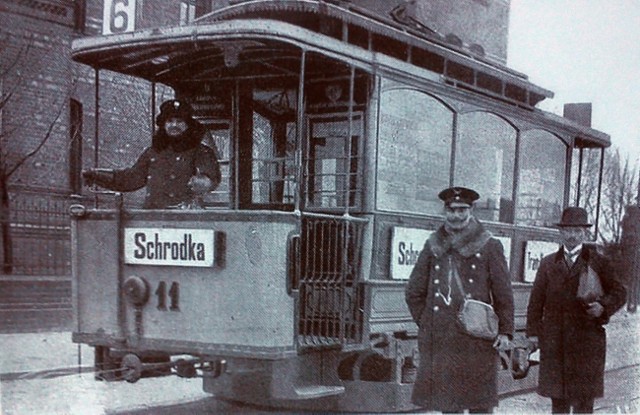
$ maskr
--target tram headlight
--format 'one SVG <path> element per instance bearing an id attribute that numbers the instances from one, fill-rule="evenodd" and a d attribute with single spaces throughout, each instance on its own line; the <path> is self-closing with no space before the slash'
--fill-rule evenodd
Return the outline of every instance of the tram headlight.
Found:
<path id="1" fill-rule="evenodd" d="M 148 302 L 150 294 L 150 287 L 148 282 L 143 278 L 135 276 L 130 276 L 124 281 L 123 288 L 123 295 L 127 298 L 129 302 L 135 306 L 139 307 L 144 305 Z"/>

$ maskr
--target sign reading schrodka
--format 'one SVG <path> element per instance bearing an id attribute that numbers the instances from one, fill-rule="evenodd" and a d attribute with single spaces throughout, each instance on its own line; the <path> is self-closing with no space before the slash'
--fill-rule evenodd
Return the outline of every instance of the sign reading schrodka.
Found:
<path id="1" fill-rule="evenodd" d="M 103 35 L 118 34 L 128 32 L 135 30 L 136 0 L 104 0 L 103 19 L 103 24 L 102 31 Z"/>

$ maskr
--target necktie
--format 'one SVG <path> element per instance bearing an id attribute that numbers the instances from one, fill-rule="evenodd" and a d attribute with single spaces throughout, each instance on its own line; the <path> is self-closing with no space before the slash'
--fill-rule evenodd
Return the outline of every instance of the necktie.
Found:
<path id="1" fill-rule="evenodd" d="M 574 264 L 577 259 L 580 252 L 581 251 L 576 251 L 571 253 L 569 252 L 565 252 L 565 256 L 568 263 L 571 267 Z"/>

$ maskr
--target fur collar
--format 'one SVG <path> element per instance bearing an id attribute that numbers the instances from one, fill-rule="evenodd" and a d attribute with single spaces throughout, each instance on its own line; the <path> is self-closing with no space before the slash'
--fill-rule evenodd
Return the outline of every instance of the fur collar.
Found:
<path id="1" fill-rule="evenodd" d="M 435 257 L 439 257 L 445 254 L 451 250 L 456 252 L 465 257 L 469 257 L 481 250 L 493 235 L 483 227 L 473 216 L 468 226 L 463 230 L 456 234 L 451 234 L 446 231 L 443 225 L 429 237 L 428 242 L 430 248 Z"/>

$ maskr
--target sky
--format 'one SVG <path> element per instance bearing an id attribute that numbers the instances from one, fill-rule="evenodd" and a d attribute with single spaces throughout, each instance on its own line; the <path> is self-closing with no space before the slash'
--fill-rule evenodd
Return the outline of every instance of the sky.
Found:
<path id="1" fill-rule="evenodd" d="M 528 75 L 530 81 L 539 86 L 554 92 L 554 98 L 543 101 L 538 107 L 561 115 L 564 103 L 592 102 L 592 127 L 610 135 L 613 146 L 620 148 L 622 154 L 629 154 L 630 161 L 637 163 L 640 159 L 640 0 L 511 0 L 507 66 Z"/>

